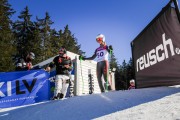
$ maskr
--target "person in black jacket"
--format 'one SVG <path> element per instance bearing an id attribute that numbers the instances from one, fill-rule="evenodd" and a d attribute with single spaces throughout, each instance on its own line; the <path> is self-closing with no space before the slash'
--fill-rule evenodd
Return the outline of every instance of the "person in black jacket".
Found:
<path id="1" fill-rule="evenodd" d="M 71 58 L 67 56 L 66 51 L 66 49 L 62 46 L 59 50 L 59 56 L 56 56 L 50 64 L 46 69 L 46 71 L 50 71 L 52 68 L 56 66 L 56 70 L 55 87 L 53 100 L 60 99 L 64 98 L 66 96 L 68 85 L 69 87 L 69 78 L 70 80 L 69 76 L 70 76 L 69 74 L 71 73 L 69 73 L 72 69 L 72 63 Z"/>

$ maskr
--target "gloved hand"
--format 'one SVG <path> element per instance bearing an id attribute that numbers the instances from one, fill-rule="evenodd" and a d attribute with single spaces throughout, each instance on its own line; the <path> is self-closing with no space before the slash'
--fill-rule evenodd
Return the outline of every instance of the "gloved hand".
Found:
<path id="1" fill-rule="evenodd" d="M 52 70 L 50 69 L 52 68 L 48 67 L 44 69 L 46 70 L 44 71 L 50 72 Z"/>
<path id="2" fill-rule="evenodd" d="M 79 58 L 79 60 L 85 60 L 85 58 L 84 57 L 80 55 Z"/>
<path id="3" fill-rule="evenodd" d="M 113 48 L 111 44 L 109 47 L 110 50 L 113 50 Z"/>

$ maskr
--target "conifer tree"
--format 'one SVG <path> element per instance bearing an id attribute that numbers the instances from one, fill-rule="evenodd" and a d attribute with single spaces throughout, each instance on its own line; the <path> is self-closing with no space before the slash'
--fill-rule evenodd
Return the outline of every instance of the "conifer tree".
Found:
<path id="1" fill-rule="evenodd" d="M 126 88 L 126 82 L 124 78 L 124 69 L 122 65 L 119 65 L 119 68 L 116 72 L 115 76 L 116 90 L 125 90 Z"/>
<path id="2" fill-rule="evenodd" d="M 35 58 L 33 61 L 35 63 L 43 62 L 42 61 L 42 55 L 43 53 L 42 48 L 41 33 L 41 29 L 40 31 L 38 24 L 37 26 L 36 22 L 34 22 L 35 26 L 35 30 L 33 32 L 33 41 L 35 42 L 33 46 L 33 50 L 35 54 L 36 57 Z"/>
<path id="3" fill-rule="evenodd" d="M 27 53 L 31 51 L 32 53 L 33 51 L 33 46 L 35 45 L 36 41 L 34 41 L 34 38 L 33 33 L 35 29 L 34 23 L 31 20 L 32 15 L 29 12 L 29 10 L 27 6 L 26 6 L 24 10 L 25 11 L 22 11 L 18 17 L 21 20 L 17 20 L 13 25 L 13 29 L 16 36 L 16 41 L 17 51 L 17 55 L 22 56 L 20 57 L 26 56 Z"/>
<path id="4" fill-rule="evenodd" d="M 51 54 L 50 49 L 52 49 L 51 46 L 51 41 L 50 43 L 51 35 L 50 37 L 51 29 L 51 25 L 55 22 L 52 22 L 52 21 L 48 13 L 49 12 L 46 12 L 45 17 L 46 18 L 42 19 L 37 18 L 37 24 L 39 27 L 41 31 L 41 37 L 42 45 L 41 43 L 42 48 L 41 46 L 43 52 L 42 53 L 42 60 L 45 60 L 52 56 L 52 52 Z"/>
<path id="5" fill-rule="evenodd" d="M 58 54 L 58 49 L 59 51 L 60 46 L 62 46 L 62 45 L 58 32 L 54 29 L 53 29 L 50 34 L 51 38 L 50 39 L 50 49 L 51 47 L 50 51 L 53 57 L 54 56 Z"/>
<path id="6" fill-rule="evenodd" d="M 122 84 L 121 86 L 122 82 L 119 80 L 122 80 L 122 76 L 121 78 L 122 74 L 119 68 L 117 60 L 115 57 L 114 53 L 113 52 L 110 59 L 110 68 L 112 71 L 114 67 L 116 69 L 115 74 L 115 86 L 117 90 L 123 89 Z"/>
<path id="7" fill-rule="evenodd" d="M 128 87 L 128 83 L 127 74 L 127 64 L 125 60 L 124 60 L 121 66 L 120 65 L 121 69 L 120 67 L 121 72 L 120 70 L 122 76 L 121 77 L 122 82 L 124 85 L 125 89 L 129 88 Z"/>
<path id="8" fill-rule="evenodd" d="M 113 52 L 110 58 L 110 69 L 113 69 L 114 68 L 118 69 L 118 65 L 117 60 L 115 57 L 114 53 Z"/>
<path id="9" fill-rule="evenodd" d="M 64 29 L 64 31 L 60 31 L 60 40 L 62 44 L 67 50 L 77 54 L 83 54 L 85 53 L 81 50 L 80 49 L 81 45 L 78 45 L 77 38 L 74 37 L 74 36 L 69 29 L 68 25 L 66 25 Z"/>
<path id="10" fill-rule="evenodd" d="M 14 40 L 13 34 L 11 29 L 12 21 L 11 22 L 10 18 L 15 12 L 11 7 L 11 6 L 8 2 L 7 0 L 1 0 L 0 3 L 0 72 L 8 71 L 12 71 L 14 67 L 14 65 L 12 59 L 12 55 L 16 53 L 13 52 L 15 51 Z"/>
<path id="11" fill-rule="evenodd" d="M 127 75 L 128 85 L 130 85 L 130 83 L 129 83 L 131 79 L 134 79 L 134 75 L 133 64 L 132 58 L 131 57 L 127 65 Z"/>

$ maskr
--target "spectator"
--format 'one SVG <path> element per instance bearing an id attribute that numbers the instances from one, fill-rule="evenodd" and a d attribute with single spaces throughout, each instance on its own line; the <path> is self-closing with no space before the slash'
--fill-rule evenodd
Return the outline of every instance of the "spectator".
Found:
<path id="1" fill-rule="evenodd" d="M 129 91 L 131 89 L 135 89 L 135 82 L 133 78 L 131 81 L 130 79 L 130 85 L 128 89 Z"/>
<path id="2" fill-rule="evenodd" d="M 34 58 L 35 60 L 35 54 L 33 52 L 29 52 L 26 56 L 27 57 L 22 57 L 18 59 L 15 70 L 18 71 L 25 70 L 29 70 L 33 68 L 32 61 Z"/>
<path id="3" fill-rule="evenodd" d="M 52 68 L 56 66 L 56 70 L 55 85 L 54 95 L 53 100 L 60 99 L 64 98 L 66 95 L 70 80 L 70 72 L 72 69 L 72 63 L 71 58 L 67 56 L 66 51 L 66 49 L 62 46 L 59 50 L 59 56 L 55 57 L 48 67 L 47 66 L 46 71 L 50 71 Z"/>

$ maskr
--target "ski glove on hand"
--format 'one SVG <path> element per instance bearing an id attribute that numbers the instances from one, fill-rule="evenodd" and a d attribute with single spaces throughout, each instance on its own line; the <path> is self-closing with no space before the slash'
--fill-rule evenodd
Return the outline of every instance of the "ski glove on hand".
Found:
<path id="1" fill-rule="evenodd" d="M 79 60 L 85 60 L 85 58 L 84 57 L 80 55 L 79 58 Z"/>
<path id="2" fill-rule="evenodd" d="M 109 48 L 111 50 L 113 50 L 112 45 L 110 45 Z"/>

